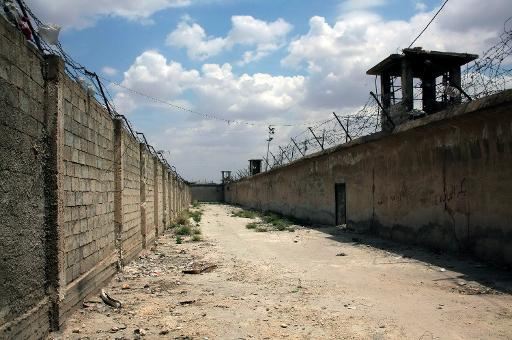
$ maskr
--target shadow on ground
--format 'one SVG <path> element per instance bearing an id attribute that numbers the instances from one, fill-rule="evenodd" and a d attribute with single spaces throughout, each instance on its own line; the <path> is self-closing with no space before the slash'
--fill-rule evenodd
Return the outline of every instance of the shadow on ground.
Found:
<path id="1" fill-rule="evenodd" d="M 351 244 L 352 246 L 373 248 L 387 253 L 387 257 L 375 258 L 374 265 L 390 265 L 404 263 L 419 262 L 441 272 L 452 272 L 452 275 L 446 275 L 446 277 L 437 281 L 450 281 L 459 293 L 468 295 L 481 294 L 512 294 L 512 273 L 509 268 L 499 267 L 492 264 L 479 261 L 466 254 L 455 254 L 432 251 L 419 245 L 409 245 L 390 240 L 383 239 L 373 235 L 358 233 L 338 227 L 316 226 L 305 226 L 329 235 L 328 238 L 341 243 Z"/>

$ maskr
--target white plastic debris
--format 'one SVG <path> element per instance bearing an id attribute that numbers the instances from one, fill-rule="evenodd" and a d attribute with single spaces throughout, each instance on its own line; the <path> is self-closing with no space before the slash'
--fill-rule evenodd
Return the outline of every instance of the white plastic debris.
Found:
<path id="1" fill-rule="evenodd" d="M 47 24 L 39 27 L 39 34 L 47 43 L 51 45 L 55 45 L 58 43 L 58 39 L 61 28 L 60 26 L 52 24 Z"/>

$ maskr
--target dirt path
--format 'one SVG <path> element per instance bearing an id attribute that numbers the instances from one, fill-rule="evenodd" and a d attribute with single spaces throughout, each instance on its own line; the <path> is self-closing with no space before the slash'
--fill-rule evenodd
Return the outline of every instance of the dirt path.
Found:
<path id="1" fill-rule="evenodd" d="M 511 273 L 489 269 L 483 265 L 467 260 L 459 260 L 380 240 L 343 232 L 333 228 L 314 229 L 300 228 L 293 232 L 272 232 L 260 233 L 244 228 L 249 219 L 231 217 L 230 212 L 235 208 L 224 205 L 204 205 L 201 226 L 204 242 L 177 244 L 171 235 L 162 236 L 154 250 L 144 254 L 106 287 L 109 293 L 123 302 L 123 307 L 117 310 L 107 307 L 96 297 L 89 299 L 84 308 L 74 314 L 60 334 L 54 334 L 53 338 L 134 339 L 141 333 L 143 338 L 246 339 L 352 339 L 512 339 L 512 296 L 506 293 L 512 286 Z M 182 269 L 215 263 L 219 267 L 199 275 L 182 274 Z"/>

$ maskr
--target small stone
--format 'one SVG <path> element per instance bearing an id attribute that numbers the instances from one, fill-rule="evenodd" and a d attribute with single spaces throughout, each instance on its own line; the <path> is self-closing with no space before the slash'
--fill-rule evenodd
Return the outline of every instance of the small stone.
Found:
<path id="1" fill-rule="evenodd" d="M 282 329 L 283 328 L 287 328 L 288 326 L 288 325 L 284 323 L 280 325 Z"/>
<path id="2" fill-rule="evenodd" d="M 146 334 L 147 333 L 143 330 L 145 329 L 139 328 L 138 328 L 134 330 L 134 334 L 141 335 L 142 335 L 142 336 Z"/>
<path id="3" fill-rule="evenodd" d="M 380 325 L 379 328 L 385 328 L 387 326 L 383 325 Z"/>
<path id="4" fill-rule="evenodd" d="M 110 333 L 115 333 L 119 331 L 119 328 L 117 327 L 112 327 L 110 331 L 112 332 Z"/>
<path id="5" fill-rule="evenodd" d="M 162 329 L 159 333 L 159 335 L 167 335 L 169 332 L 169 330 L 165 329 L 163 331 Z"/>
<path id="6" fill-rule="evenodd" d="M 75 329 L 72 330 L 72 333 L 80 333 L 80 329 L 75 328 Z"/>
<path id="7" fill-rule="evenodd" d="M 125 324 L 121 324 L 117 327 L 120 329 L 126 329 L 127 327 Z"/>
<path id="8" fill-rule="evenodd" d="M 121 289 L 125 290 L 130 289 L 130 286 L 129 285 L 125 283 L 125 284 L 122 285 Z"/>

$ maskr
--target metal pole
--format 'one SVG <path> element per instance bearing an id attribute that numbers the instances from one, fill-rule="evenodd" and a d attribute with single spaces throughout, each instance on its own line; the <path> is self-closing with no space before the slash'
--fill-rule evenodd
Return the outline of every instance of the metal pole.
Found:
<path id="1" fill-rule="evenodd" d="M 349 134 L 348 129 L 348 117 L 347 120 L 347 128 L 345 128 L 345 127 L 342 123 L 338 116 L 337 116 L 335 112 L 333 112 L 333 114 L 340 125 L 344 131 L 346 135 L 346 141 L 347 143 L 347 138 L 351 140 L 353 140 L 352 139 Z"/>
<path id="2" fill-rule="evenodd" d="M 291 140 L 294 144 L 295 146 L 299 151 L 302 155 L 303 156 L 305 156 L 304 152 L 302 152 L 302 151 L 297 144 L 293 138 L 291 138 Z"/>
<path id="3" fill-rule="evenodd" d="M 384 108 L 375 94 L 371 90 L 370 94 L 376 101 L 377 103 L 384 113 L 386 117 L 386 118 L 393 128 L 396 126 L 395 124 L 389 115 L 388 111 Z"/>
<path id="4" fill-rule="evenodd" d="M 351 136 L 349 134 L 349 119 L 347 116 L 346 121 L 346 127 L 347 131 L 345 140 L 346 140 L 347 143 L 349 139 L 352 140 Z"/>
<path id="5" fill-rule="evenodd" d="M 270 136 L 275 133 L 271 125 L 268 126 L 269 132 L 269 138 L 267 140 L 267 154 L 266 159 L 268 160 L 269 153 L 269 148 L 270 142 L 274 139 Z M 267 162 L 265 170 L 266 172 L 268 169 L 268 161 Z"/>
<path id="6" fill-rule="evenodd" d="M 274 166 L 276 164 L 280 165 L 276 158 L 275 157 L 272 152 L 270 152 L 271 156 L 272 156 L 274 161 Z"/>
<path id="7" fill-rule="evenodd" d="M 317 141 L 320 146 L 323 151 L 324 149 L 322 143 L 320 141 L 314 133 L 312 128 L 310 127 L 308 127 L 308 128 L 314 137 L 316 141 Z"/>

